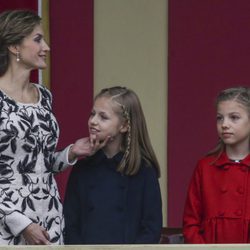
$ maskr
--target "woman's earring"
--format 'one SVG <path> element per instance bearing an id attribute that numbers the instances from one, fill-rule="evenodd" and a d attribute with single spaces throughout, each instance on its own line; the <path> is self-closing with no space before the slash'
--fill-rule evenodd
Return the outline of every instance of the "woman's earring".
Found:
<path id="1" fill-rule="evenodd" d="M 16 61 L 19 62 L 20 60 L 20 52 L 18 50 L 16 53 Z"/>

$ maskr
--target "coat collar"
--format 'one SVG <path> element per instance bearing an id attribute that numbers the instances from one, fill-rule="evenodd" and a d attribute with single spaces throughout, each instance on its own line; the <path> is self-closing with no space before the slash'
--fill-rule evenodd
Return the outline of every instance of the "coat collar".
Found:
<path id="1" fill-rule="evenodd" d="M 94 165 L 104 162 L 110 163 L 114 163 L 117 167 L 117 164 L 121 162 L 122 159 L 124 154 L 123 152 L 119 152 L 111 158 L 108 158 L 105 154 L 102 149 L 101 149 L 92 156 L 88 158 L 88 160 L 89 164 Z"/>
<path id="2" fill-rule="evenodd" d="M 227 169 L 231 166 L 236 166 L 234 165 L 243 166 L 250 168 L 250 154 L 248 155 L 242 160 L 238 163 L 233 161 L 229 159 L 225 151 L 223 151 L 215 161 L 213 164 L 214 165 L 220 168 Z"/>

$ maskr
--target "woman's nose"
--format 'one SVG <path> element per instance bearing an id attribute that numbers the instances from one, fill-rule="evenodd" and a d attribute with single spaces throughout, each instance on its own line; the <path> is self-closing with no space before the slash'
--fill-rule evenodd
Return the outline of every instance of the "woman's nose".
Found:
<path id="1" fill-rule="evenodd" d="M 45 51 L 50 51 L 50 48 L 46 41 L 44 41 L 43 48 Z"/>

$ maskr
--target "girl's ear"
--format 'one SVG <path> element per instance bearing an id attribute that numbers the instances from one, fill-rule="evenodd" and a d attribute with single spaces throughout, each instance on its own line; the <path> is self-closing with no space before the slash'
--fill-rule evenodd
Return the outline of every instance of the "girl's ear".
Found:
<path id="1" fill-rule="evenodd" d="M 126 121 L 125 123 L 121 125 L 120 130 L 121 133 L 126 133 L 128 130 L 128 124 Z"/>

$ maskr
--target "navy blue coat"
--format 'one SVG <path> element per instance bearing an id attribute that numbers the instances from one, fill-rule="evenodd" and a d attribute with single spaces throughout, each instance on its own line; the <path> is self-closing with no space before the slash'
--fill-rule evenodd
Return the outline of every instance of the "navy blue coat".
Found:
<path id="1" fill-rule="evenodd" d="M 135 243 L 142 244 L 153 244 L 159 242 L 162 225 L 162 208 L 160 190 L 156 170 L 152 167 L 147 167 L 143 163 L 137 175 L 131 176 L 125 176 L 115 170 L 122 158 L 123 154 L 119 153 L 110 160 L 106 157 L 101 149 L 92 158 L 80 160 L 72 170 L 68 183 L 64 205 L 64 211 L 66 227 L 65 228 L 65 244 L 131 244 Z"/>

